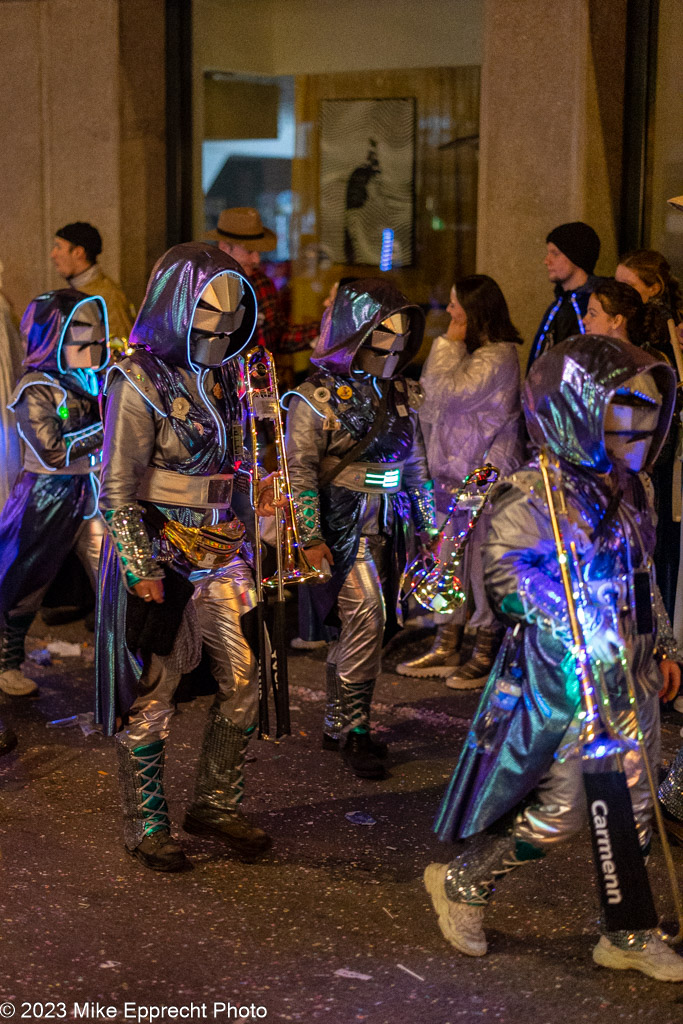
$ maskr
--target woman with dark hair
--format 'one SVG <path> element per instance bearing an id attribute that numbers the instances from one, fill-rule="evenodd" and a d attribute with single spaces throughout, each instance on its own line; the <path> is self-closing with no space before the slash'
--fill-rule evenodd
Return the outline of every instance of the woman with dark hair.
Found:
<path id="1" fill-rule="evenodd" d="M 589 299 L 587 311 L 582 320 L 587 333 L 604 335 L 631 342 L 659 356 L 662 333 L 668 330 L 661 311 L 656 305 L 646 305 L 637 290 L 630 285 L 611 278 L 601 278 L 597 283 Z"/>
<path id="2" fill-rule="evenodd" d="M 435 482 L 436 507 L 443 523 L 453 496 L 468 473 L 489 461 L 505 475 L 519 463 L 522 454 L 519 362 L 516 347 L 523 341 L 510 319 L 507 303 L 498 285 L 490 276 L 477 274 L 462 278 L 452 287 L 448 311 L 452 320 L 446 333 L 435 340 L 421 376 L 426 399 L 419 413 L 431 474 Z M 398 673 L 419 678 L 447 676 L 447 685 L 454 689 L 474 689 L 483 684 L 494 660 L 501 631 L 484 592 L 480 547 L 487 530 L 487 518 L 484 514 L 472 534 L 460 577 L 466 591 L 471 589 L 474 605 L 468 636 L 475 642 L 468 657 L 462 649 L 467 606 L 447 615 L 436 613 L 437 634 L 431 649 L 425 655 L 399 664 Z M 463 513 L 450 521 L 454 536 L 464 527 Z"/>
<path id="3" fill-rule="evenodd" d="M 601 279 L 590 297 L 587 312 L 583 320 L 587 333 L 600 334 L 627 340 L 668 363 L 676 372 L 677 366 L 667 323 L 671 312 L 641 280 L 639 289 L 624 281 L 622 271 L 622 279 Z M 667 612 L 673 622 L 679 564 L 680 520 L 674 519 L 674 508 L 680 505 L 680 480 L 674 486 L 680 406 L 674 416 L 673 425 L 652 472 L 657 518 L 657 541 L 654 556 L 657 578 Z M 676 298 L 677 282 L 669 275 L 667 289 L 662 283 L 662 293 Z M 630 260 L 640 255 L 657 257 L 668 267 L 666 261 L 657 253 L 645 249 L 623 259 Z M 635 278 L 635 273 L 621 262 L 616 272 L 622 269 Z M 643 265 L 655 264 L 655 260 L 644 261 Z"/>

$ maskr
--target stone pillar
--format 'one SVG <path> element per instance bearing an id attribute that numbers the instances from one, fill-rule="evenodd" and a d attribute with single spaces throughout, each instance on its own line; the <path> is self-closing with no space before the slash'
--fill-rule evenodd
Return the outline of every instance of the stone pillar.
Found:
<path id="1" fill-rule="evenodd" d="M 612 274 L 616 266 L 618 205 L 620 195 L 626 0 L 514 0 L 485 0 L 480 123 L 481 136 L 478 211 L 477 265 L 480 272 L 489 274 L 500 283 L 527 348 L 553 292 L 542 263 L 547 233 L 560 223 L 582 219 L 596 228 L 602 243 L 598 272 Z"/>
<path id="2" fill-rule="evenodd" d="M 0 121 L 3 125 L 3 144 L 0 150 L 0 258 L 5 266 L 4 289 L 19 314 L 31 298 L 43 290 L 64 285 L 48 260 L 54 231 L 68 221 L 90 220 L 102 233 L 104 248 L 100 261 L 106 273 L 123 283 L 132 301 L 139 302 L 151 264 L 164 248 L 164 134 L 164 5 L 157 0 L 98 0 L 96 18 L 91 0 L 9 0 L 0 5 L 0 37 L 3 41 L 3 59 L 0 63 Z"/>

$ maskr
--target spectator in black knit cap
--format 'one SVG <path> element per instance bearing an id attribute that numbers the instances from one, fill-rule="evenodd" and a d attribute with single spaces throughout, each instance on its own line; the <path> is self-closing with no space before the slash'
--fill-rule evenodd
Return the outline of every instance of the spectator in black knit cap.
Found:
<path id="1" fill-rule="evenodd" d="M 596 281 L 593 272 L 600 252 L 600 239 L 592 227 L 580 221 L 559 225 L 549 233 L 546 239 L 547 251 L 544 262 L 548 272 L 549 280 L 555 285 L 555 296 L 542 318 L 532 346 L 527 366 L 527 372 L 538 356 L 569 336 L 584 332 L 582 319 L 585 315 L 589 298 Z"/>

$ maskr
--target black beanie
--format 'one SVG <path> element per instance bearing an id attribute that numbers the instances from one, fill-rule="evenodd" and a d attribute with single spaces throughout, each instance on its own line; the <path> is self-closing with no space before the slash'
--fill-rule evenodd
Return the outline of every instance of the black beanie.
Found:
<path id="1" fill-rule="evenodd" d="M 88 259 L 95 261 L 97 257 L 102 251 L 102 240 L 99 231 L 93 226 L 86 222 L 74 222 L 59 229 L 56 233 L 56 237 L 61 237 L 73 245 L 82 246 Z"/>
<path id="2" fill-rule="evenodd" d="M 571 262 L 589 274 L 593 273 L 600 252 L 600 240 L 593 228 L 581 221 L 561 225 L 552 230 L 546 238 L 546 242 L 554 244 Z"/>

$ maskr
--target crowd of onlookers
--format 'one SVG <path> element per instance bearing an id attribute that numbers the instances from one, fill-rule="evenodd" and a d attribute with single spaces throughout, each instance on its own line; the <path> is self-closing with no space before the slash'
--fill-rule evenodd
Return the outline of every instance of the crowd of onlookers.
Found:
<path id="1" fill-rule="evenodd" d="M 447 332 L 436 340 L 420 376 L 427 397 L 420 415 L 430 466 L 435 479 L 438 511 L 443 521 L 453 494 L 469 471 L 490 461 L 504 475 L 524 461 L 526 441 L 522 415 L 520 371 L 516 348 L 522 340 L 511 322 L 505 298 L 495 281 L 486 275 L 471 275 L 454 282 L 448 309 L 451 319 Z M 555 227 L 547 236 L 545 263 L 555 296 L 541 317 L 526 366 L 526 373 L 537 359 L 563 339 L 581 333 L 618 338 L 641 347 L 673 366 L 679 382 L 683 379 L 679 327 L 683 314 L 683 296 L 666 258 L 656 251 L 643 249 L 624 254 L 610 278 L 593 276 L 601 245 L 595 230 L 581 221 Z M 496 655 L 502 631 L 489 606 L 484 588 L 480 549 L 487 530 L 487 516 L 483 514 L 473 532 L 459 573 L 470 600 L 452 615 L 434 615 L 437 629 L 432 647 L 426 654 L 398 665 L 398 672 L 411 677 L 446 677 L 446 685 L 455 690 L 478 688 L 486 681 Z M 658 582 L 668 614 L 683 640 L 683 587 L 679 583 L 680 516 L 681 496 L 679 407 L 672 423 L 669 437 L 651 473 L 657 517 L 657 545 L 654 559 Z M 446 530 L 454 534 L 463 528 L 464 515 L 452 517 Z"/>

